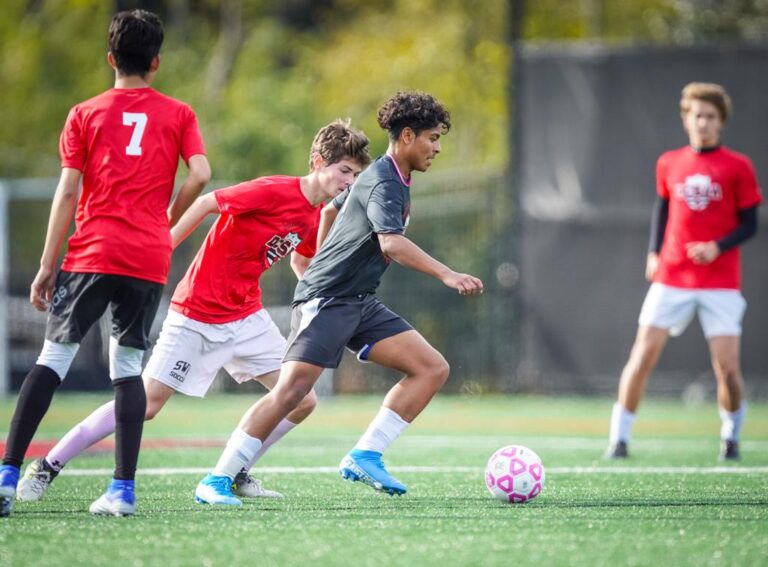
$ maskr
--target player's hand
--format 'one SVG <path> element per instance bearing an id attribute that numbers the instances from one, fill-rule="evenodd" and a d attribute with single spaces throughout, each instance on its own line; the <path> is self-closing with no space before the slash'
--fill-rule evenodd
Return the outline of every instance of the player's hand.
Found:
<path id="1" fill-rule="evenodd" d="M 447 286 L 458 291 L 462 295 L 470 295 L 481 294 L 484 290 L 482 281 L 476 277 L 466 274 L 450 271 L 441 281 Z"/>
<path id="2" fill-rule="evenodd" d="M 38 311 L 47 311 L 51 298 L 55 281 L 55 273 L 52 269 L 41 267 L 31 285 L 30 296 L 30 302 Z"/>
<path id="3" fill-rule="evenodd" d="M 659 257 L 658 253 L 654 252 L 648 252 L 647 259 L 645 271 L 645 277 L 647 281 L 651 282 L 654 278 L 658 269 Z"/>
<path id="4" fill-rule="evenodd" d="M 715 260 L 720 254 L 720 250 L 715 241 L 709 241 L 707 242 L 690 242 L 686 244 L 686 251 L 688 258 L 692 260 L 695 264 L 702 265 L 708 264 Z"/>

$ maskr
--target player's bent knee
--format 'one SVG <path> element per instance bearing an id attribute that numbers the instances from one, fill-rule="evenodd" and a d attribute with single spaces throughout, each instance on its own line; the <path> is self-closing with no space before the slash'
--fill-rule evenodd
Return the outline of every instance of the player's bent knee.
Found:
<path id="1" fill-rule="evenodd" d="M 450 373 L 450 367 L 447 361 L 441 356 L 432 361 L 424 368 L 420 374 L 425 377 L 431 382 L 435 384 L 436 388 L 441 388 L 446 381 Z"/>
<path id="2" fill-rule="evenodd" d="M 311 384 L 306 384 L 302 381 L 298 381 L 277 389 L 273 390 L 277 402 L 284 410 L 293 411 L 299 406 L 312 390 Z"/>
<path id="3" fill-rule="evenodd" d="M 741 374 L 738 365 L 732 364 L 719 364 L 715 373 L 717 378 L 727 384 L 739 383 Z"/>

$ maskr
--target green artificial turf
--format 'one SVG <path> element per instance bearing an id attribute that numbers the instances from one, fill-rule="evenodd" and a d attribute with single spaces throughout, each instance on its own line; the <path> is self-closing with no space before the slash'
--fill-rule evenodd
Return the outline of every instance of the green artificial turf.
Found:
<path id="1" fill-rule="evenodd" d="M 167 448 L 143 448 L 137 480 L 138 514 L 128 518 L 98 518 L 88 515 L 88 506 L 107 486 L 112 459 L 107 447 L 73 460 L 39 503 L 16 503 L 11 518 L 0 519 L 0 565 L 21 566 L 43 561 L 59 565 L 356 565 L 497 565 L 650 566 L 768 565 L 768 405 L 751 403 L 742 446 L 743 460 L 734 466 L 717 463 L 719 421 L 714 403 L 690 407 L 673 402 L 647 401 L 637 420 L 631 458 L 621 463 L 601 461 L 611 400 L 507 397 L 439 397 L 387 453 L 386 462 L 394 474 L 409 486 L 404 497 L 381 496 L 362 484 L 343 483 L 333 470 L 376 412 L 379 397 L 340 397 L 322 400 L 317 412 L 267 454 L 254 471 L 267 487 L 285 493 L 283 500 L 246 500 L 242 509 L 222 509 L 194 504 L 192 496 L 197 481 L 214 463 L 227 436 L 250 401 L 250 397 L 218 395 L 201 401 L 178 396 L 145 430 L 146 442 L 170 441 Z M 543 494 L 526 505 L 509 505 L 494 500 L 484 487 L 484 462 L 500 445 L 525 444 L 541 455 L 548 473 Z M 56 399 L 35 440 L 54 439 L 104 400 L 104 396 L 60 395 Z M 1 427 L 7 427 L 13 400 L 0 403 Z M 188 446 L 200 440 L 209 440 L 211 447 Z M 191 474 L 167 469 L 185 468 L 197 469 Z"/>

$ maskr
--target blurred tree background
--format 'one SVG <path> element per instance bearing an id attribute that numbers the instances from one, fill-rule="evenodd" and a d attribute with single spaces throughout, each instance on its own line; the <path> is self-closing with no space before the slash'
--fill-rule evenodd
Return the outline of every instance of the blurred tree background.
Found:
<path id="1" fill-rule="evenodd" d="M 194 106 L 198 114 L 217 179 L 237 180 L 277 171 L 300 173 L 305 170 L 307 145 L 317 127 L 338 116 L 349 116 L 373 138 L 375 151 L 382 151 L 387 143 L 375 124 L 375 112 L 379 104 L 397 89 L 421 89 L 435 94 L 451 108 L 456 126 L 435 168 L 503 168 L 507 162 L 507 80 L 510 57 L 509 34 L 512 5 L 521 5 L 525 20 L 521 35 L 527 40 L 595 39 L 605 41 L 675 43 L 721 40 L 762 41 L 768 34 L 768 0 L 495 0 L 277 0 L 4 0 L 0 23 L 0 177 L 55 176 L 58 172 L 57 140 L 69 107 L 111 86 L 113 76 L 106 62 L 106 28 L 113 11 L 141 7 L 156 11 L 166 23 L 166 39 L 155 87 Z"/>
<path id="2" fill-rule="evenodd" d="M 418 89 L 437 95 L 451 110 L 454 126 L 430 175 L 418 177 L 414 199 L 414 221 L 408 234 L 445 262 L 483 277 L 491 292 L 512 294 L 516 275 L 506 262 L 499 241 L 509 237 L 514 204 L 509 181 L 512 38 L 530 41 L 584 40 L 609 43 L 686 44 L 717 41 L 764 42 L 768 37 L 768 0 L 112 0 L 3 0 L 0 28 L 0 178 L 50 178 L 59 175 L 58 137 L 70 106 L 110 88 L 114 77 L 106 61 L 106 29 L 114 11 L 144 7 L 161 15 L 167 32 L 154 88 L 191 104 L 197 112 L 217 186 L 272 173 L 302 175 L 307 169 L 307 150 L 316 129 L 337 117 L 349 117 L 372 138 L 372 154 L 382 154 L 387 143 L 375 120 L 377 107 L 397 90 Z M 436 282 L 424 284 L 409 305 L 387 280 L 381 293 L 442 347 L 448 334 L 458 335 L 497 317 L 511 317 L 506 303 L 467 306 L 468 314 L 449 326 L 440 317 L 441 310 L 458 308 Z M 25 296 L 42 248 L 50 200 L 11 202 L 11 293 Z M 263 283 L 268 304 L 289 302 L 294 280 L 285 265 Z M 171 285 L 181 275 L 203 235 L 199 230 L 175 257 Z M 389 282 L 411 284 L 411 275 L 396 270 Z M 498 374 L 498 368 L 477 368 L 477 373 Z M 495 338 L 502 351 L 507 337 Z"/>

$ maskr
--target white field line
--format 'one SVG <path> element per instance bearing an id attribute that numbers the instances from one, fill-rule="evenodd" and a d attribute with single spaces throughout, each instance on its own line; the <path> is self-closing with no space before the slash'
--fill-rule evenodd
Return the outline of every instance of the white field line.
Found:
<path id="1" fill-rule="evenodd" d="M 768 466 L 748 467 L 738 467 L 724 466 L 722 467 L 550 467 L 545 470 L 547 474 L 679 474 L 729 475 L 736 474 L 768 474 Z M 482 476 L 484 470 L 480 467 L 460 466 L 394 466 L 388 467 L 392 472 L 401 473 L 475 473 Z M 276 467 L 261 467 L 254 470 L 259 474 L 337 474 L 337 467 Z M 162 476 L 188 474 L 204 475 L 210 472 L 210 468 L 190 467 L 181 467 L 177 468 L 147 468 L 137 470 L 139 476 Z M 107 476 L 113 473 L 113 469 L 64 469 L 61 474 L 67 476 Z"/>
<path id="2" fill-rule="evenodd" d="M 528 435 L 522 436 L 443 436 L 414 435 L 397 440 L 401 446 L 438 448 L 445 447 L 475 447 L 488 445 L 523 444 L 537 449 L 602 450 L 607 444 L 607 438 L 567 437 L 539 437 Z M 632 447 L 661 450 L 661 449 L 682 447 L 689 448 L 707 449 L 719 445 L 719 439 L 716 433 L 711 440 L 690 439 L 632 439 Z M 742 450 L 768 450 L 768 440 L 742 440 L 740 443 Z"/>

